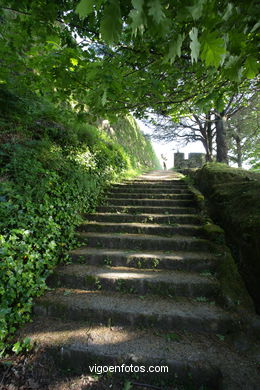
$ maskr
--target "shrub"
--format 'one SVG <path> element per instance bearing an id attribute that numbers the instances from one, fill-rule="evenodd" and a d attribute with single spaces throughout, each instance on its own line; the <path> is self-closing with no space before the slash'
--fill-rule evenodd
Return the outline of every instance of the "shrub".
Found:
<path id="1" fill-rule="evenodd" d="M 91 154 L 87 147 L 82 151 L 64 156 L 62 151 L 45 142 L 35 141 L 21 145 L 6 145 L 4 155 L 5 165 L 1 173 L 6 179 L 1 183 L 0 192 L 0 226 L 1 234 L 0 239 L 1 253 L 0 272 L 0 298 L 1 302 L 0 319 L 0 349 L 4 351 L 7 339 L 14 333 L 16 327 L 29 319 L 33 297 L 41 295 L 45 288 L 45 279 L 57 263 L 64 257 L 64 253 L 75 245 L 74 231 L 75 227 L 80 221 L 80 213 L 92 211 L 96 205 L 102 189 L 109 177 L 107 172 L 102 173 L 98 167 L 100 162 L 95 155 Z M 110 170 L 114 171 L 111 163 Z"/>

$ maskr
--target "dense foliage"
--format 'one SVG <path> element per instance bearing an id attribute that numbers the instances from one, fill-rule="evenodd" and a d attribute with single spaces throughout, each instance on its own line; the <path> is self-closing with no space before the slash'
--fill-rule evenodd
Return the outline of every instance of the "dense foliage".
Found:
<path id="1" fill-rule="evenodd" d="M 156 46 L 159 37 L 163 45 L 163 50 L 166 62 L 173 63 L 176 58 L 188 52 L 192 62 L 200 60 L 204 62 L 206 66 L 223 67 L 231 78 L 238 77 L 238 73 L 245 73 L 246 77 L 253 78 L 257 73 L 258 66 L 257 61 L 257 32 L 259 25 L 257 14 L 260 5 L 253 1 L 241 1 L 187 0 L 170 2 L 165 0 L 129 0 L 122 2 L 115 0 L 105 1 L 81 0 L 75 10 L 83 19 L 87 18 L 89 24 L 93 23 L 93 15 L 95 14 L 96 23 L 94 26 L 99 29 L 102 37 L 107 43 L 116 43 L 121 40 L 129 39 L 128 32 L 131 38 L 141 37 L 145 43 L 147 39 L 154 39 Z"/>
<path id="2" fill-rule="evenodd" d="M 2 73 L 0 82 L 22 88 L 26 85 L 38 93 L 46 95 L 57 103 L 66 102 L 73 105 L 76 110 L 93 122 L 98 117 L 113 117 L 131 112 L 138 116 L 146 116 L 149 110 L 175 119 L 189 115 L 191 110 L 205 115 L 210 111 L 215 115 L 216 129 L 217 161 L 228 162 L 225 120 L 228 113 L 230 101 L 234 104 L 237 100 L 234 96 L 251 93 L 255 90 L 259 64 L 257 60 L 257 46 L 259 25 L 258 16 L 259 5 L 255 0 L 243 1 L 190 0 L 169 2 L 164 0 L 129 0 L 125 1 L 113 0 L 73 0 L 49 2 L 45 0 L 24 0 L 18 1 L 8 0 L 5 6 L 0 7 L 1 38 L 2 44 L 0 69 Z"/>

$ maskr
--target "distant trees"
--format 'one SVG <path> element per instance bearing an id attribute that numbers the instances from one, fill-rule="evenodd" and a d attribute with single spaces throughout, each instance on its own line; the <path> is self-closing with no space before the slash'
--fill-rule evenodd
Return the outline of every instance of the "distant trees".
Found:
<path id="1" fill-rule="evenodd" d="M 228 162 L 228 158 L 232 162 L 236 162 L 240 168 L 243 162 L 249 158 L 254 156 L 253 150 L 259 142 L 260 137 L 259 122 L 259 100 L 256 94 L 248 94 L 241 93 L 232 95 L 228 100 L 226 93 L 226 103 L 221 110 L 211 109 L 205 114 L 201 113 L 197 108 L 189 108 L 191 114 L 182 116 L 177 122 L 175 117 L 159 115 L 150 121 L 153 126 L 153 130 L 152 137 L 157 140 L 168 142 L 175 140 L 181 144 L 187 144 L 191 142 L 198 141 L 202 143 L 205 149 L 206 161 L 212 161 L 214 152 L 216 152 L 215 160 Z"/>
<path id="2" fill-rule="evenodd" d="M 204 114 L 199 114 L 194 113 L 187 117 L 182 118 L 178 123 L 174 122 L 170 117 L 157 117 L 156 120 L 152 120 L 153 125 L 153 129 L 152 138 L 158 140 L 168 142 L 175 140 L 183 144 L 187 144 L 191 142 L 195 142 L 198 141 L 202 143 L 205 149 L 206 157 L 206 161 L 212 161 L 213 155 L 213 145 L 215 138 L 216 133 L 215 128 L 216 128 L 213 116 L 211 112 Z"/>
<path id="3" fill-rule="evenodd" d="M 244 107 L 233 116 L 227 123 L 227 135 L 230 161 L 237 163 L 238 167 L 242 167 L 242 163 L 250 160 L 254 164 L 260 163 L 260 104 L 258 95 L 254 95 L 249 101 L 247 106 Z"/>

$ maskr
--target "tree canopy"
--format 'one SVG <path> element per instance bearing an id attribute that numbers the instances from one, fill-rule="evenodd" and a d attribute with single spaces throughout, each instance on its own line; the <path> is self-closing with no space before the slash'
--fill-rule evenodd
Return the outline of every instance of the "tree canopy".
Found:
<path id="1" fill-rule="evenodd" d="M 16 88 L 27 88 L 45 96 L 59 104 L 68 104 L 81 115 L 92 121 L 99 117 L 112 117 L 129 111 L 140 117 L 146 117 L 148 110 L 177 119 L 190 112 L 190 106 L 204 114 L 212 109 L 221 122 L 224 116 L 225 107 L 233 96 L 255 88 L 259 65 L 257 60 L 259 32 L 259 4 L 255 1 L 178 0 L 171 2 L 164 0 L 66 0 L 51 2 L 44 0 L 9 0 L 0 5 L 1 41 L 0 55 L 2 59 L 0 63 L 1 83 Z M 217 126 L 217 137 L 223 133 L 223 123 Z M 218 156 L 220 162 L 226 160 L 226 151 Z"/>

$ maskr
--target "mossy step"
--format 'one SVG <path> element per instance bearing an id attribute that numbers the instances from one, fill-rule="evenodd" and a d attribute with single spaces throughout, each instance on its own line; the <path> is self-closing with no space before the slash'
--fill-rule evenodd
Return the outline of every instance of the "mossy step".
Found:
<path id="1" fill-rule="evenodd" d="M 174 200 L 178 200 L 182 199 L 189 200 L 194 199 L 194 195 L 191 193 L 179 193 L 175 194 L 171 193 L 144 193 L 114 192 L 106 192 L 106 197 L 109 198 L 121 198 L 121 199 L 125 198 L 136 199 L 136 198 L 141 199 L 159 199 Z"/>
<path id="2" fill-rule="evenodd" d="M 209 251 L 214 249 L 213 244 L 207 240 L 189 236 L 175 235 L 171 237 L 166 237 L 154 235 L 118 233 L 91 233 L 81 232 L 76 235 L 80 241 L 91 247 L 100 247 L 114 249 L 123 249 L 158 250 L 177 250 L 200 251 Z"/>
<path id="3" fill-rule="evenodd" d="M 85 246 L 73 250 L 70 254 L 73 262 L 97 265 L 120 266 L 139 268 L 177 270 L 182 270 L 204 272 L 208 273 L 209 271 L 213 272 L 216 270 L 217 258 L 206 252 L 158 251 L 150 251 L 126 250 L 102 248 L 92 248 Z"/>
<path id="4" fill-rule="evenodd" d="M 171 214 L 193 214 L 197 213 L 195 208 L 186 206 L 187 207 L 173 207 L 143 206 L 122 206 L 118 205 L 116 206 L 109 205 L 111 206 L 107 205 L 105 206 L 101 206 L 97 207 L 96 211 L 99 212 L 118 212 L 135 214 L 148 214 L 146 213 L 155 214 L 166 214 L 164 215 Z"/>
<path id="5" fill-rule="evenodd" d="M 77 264 L 61 266 L 60 265 L 48 279 L 48 285 L 51 287 L 77 288 L 86 290 L 117 291 L 123 293 L 139 294 L 140 295 L 152 294 L 167 297 L 174 297 L 178 296 L 195 297 L 210 299 L 217 297 L 219 290 L 219 286 L 215 278 L 194 273 L 177 271 L 149 270 L 142 269 L 137 270 L 127 267 L 101 267 Z"/>
<path id="6" fill-rule="evenodd" d="M 150 223 L 165 224 L 201 224 L 201 217 L 197 214 L 141 214 L 119 213 L 94 213 L 92 214 L 85 214 L 84 218 L 89 221 L 104 222 L 115 222 L 122 223 L 126 222 L 147 223 L 152 224 Z"/>
<path id="7" fill-rule="evenodd" d="M 181 188 L 183 187 L 177 188 L 173 187 L 169 188 L 161 187 L 150 187 L 148 188 L 127 186 L 122 185 L 120 186 L 114 187 L 110 187 L 106 190 L 113 193 L 125 193 L 130 194 L 134 193 L 139 194 L 137 193 L 144 194 L 158 194 L 162 193 L 167 194 L 190 194 L 190 192 L 188 188 Z"/>
<path id="8" fill-rule="evenodd" d="M 138 297 L 118 293 L 102 292 L 96 292 L 83 290 L 67 289 L 58 288 L 48 292 L 43 296 L 36 300 L 33 311 L 37 315 L 77 321 L 89 321 L 90 323 L 107 324 L 119 326 L 127 325 L 150 328 L 153 327 L 170 331 L 186 329 L 184 330 L 195 332 L 218 333 L 225 334 L 232 331 L 236 325 L 235 321 L 230 314 L 214 304 L 196 302 L 187 298 L 175 298 L 175 300 L 151 296 L 144 296 Z"/>
<path id="9" fill-rule="evenodd" d="M 177 225 L 175 226 L 158 224 L 154 223 L 151 224 L 147 223 L 123 223 L 117 222 L 113 223 L 101 222 L 91 222 L 87 221 L 78 226 L 78 231 L 91 232 L 110 233 L 115 232 L 115 233 L 146 234 L 153 234 L 165 236 L 170 235 L 178 234 L 195 236 L 199 236 L 203 234 L 203 228 L 197 225 Z"/>
<path id="10" fill-rule="evenodd" d="M 28 337 L 39 346 L 40 351 L 45 354 L 46 360 L 55 361 L 56 367 L 79 375 L 90 373 L 89 366 L 119 366 L 123 364 L 134 367 L 145 367 L 145 371 L 151 366 L 168 366 L 168 372 L 158 373 L 138 373 L 138 381 L 148 383 L 160 385 L 161 380 L 171 385 L 187 385 L 189 389 L 219 390 L 221 387 L 223 374 L 218 366 L 222 365 L 224 370 L 230 369 L 230 364 L 224 363 L 225 357 L 230 356 L 232 367 L 236 365 L 238 359 L 235 354 L 228 351 L 218 342 L 216 336 L 213 340 L 208 337 L 196 336 L 191 337 L 187 334 L 167 333 L 160 332 L 156 334 L 152 331 L 121 327 L 92 326 L 83 322 L 65 321 L 40 317 L 34 320 L 33 324 L 28 324 L 19 332 L 22 338 Z M 123 377 L 133 379 L 134 374 L 123 373 Z M 242 370 L 246 363 L 238 361 Z M 120 375 L 118 371 L 112 375 L 114 376 Z"/>
<path id="11" fill-rule="evenodd" d="M 116 198 L 106 198 L 106 202 L 107 204 L 112 206 L 116 205 L 125 206 L 132 206 L 130 205 L 139 206 L 145 206 L 174 207 L 178 206 L 182 207 L 195 205 L 194 204 L 194 200 L 186 199 L 140 199 L 122 198 L 124 199 Z"/>

